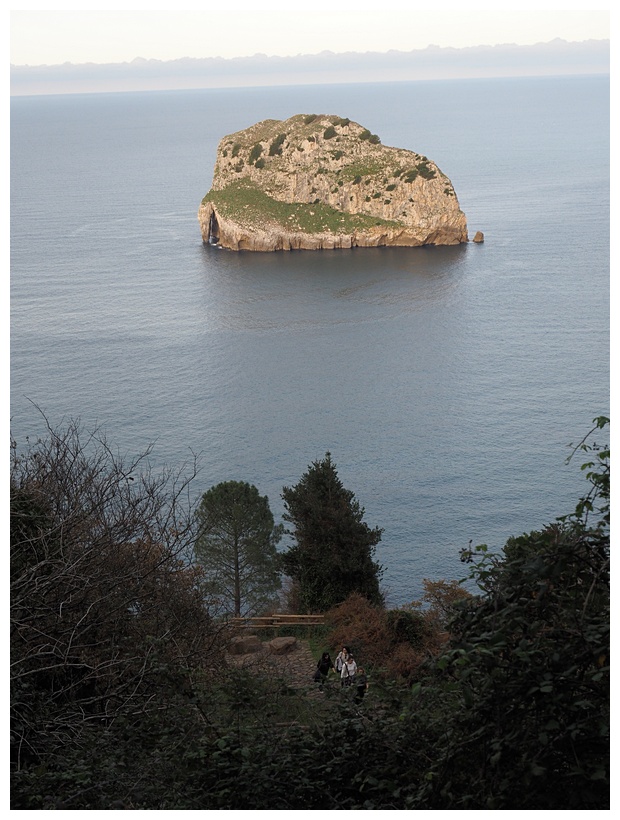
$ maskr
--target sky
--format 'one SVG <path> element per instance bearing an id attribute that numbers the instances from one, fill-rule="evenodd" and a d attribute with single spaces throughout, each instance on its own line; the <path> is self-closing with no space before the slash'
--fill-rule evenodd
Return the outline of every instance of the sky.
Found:
<path id="1" fill-rule="evenodd" d="M 44 2 L 33 7 L 13 7 L 10 11 L 10 62 L 14 65 L 45 65 L 129 62 L 137 58 L 167 61 L 185 57 L 242 57 L 257 54 L 289 56 L 322 52 L 366 52 L 409 51 L 434 45 L 453 48 L 510 43 L 528 45 L 560 38 L 572 42 L 610 38 L 610 11 L 606 10 L 550 9 L 521 5 L 520 10 L 490 9 L 482 10 L 433 4 L 430 10 L 411 2 L 379 4 L 313 2 L 304 4 L 284 3 L 202 3 L 193 10 L 183 3 L 185 10 L 176 11 L 153 6 L 146 10 L 91 9 L 83 3 L 73 9 L 69 3 L 60 10 L 47 9 Z"/>

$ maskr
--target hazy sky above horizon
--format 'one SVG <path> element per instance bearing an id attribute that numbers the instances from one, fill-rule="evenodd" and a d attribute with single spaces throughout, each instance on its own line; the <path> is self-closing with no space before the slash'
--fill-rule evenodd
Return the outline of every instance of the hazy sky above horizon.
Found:
<path id="1" fill-rule="evenodd" d="M 315 2 L 303 8 L 308 11 L 291 10 L 291 2 L 261 6 L 254 3 L 204 4 L 197 10 L 174 11 L 155 7 L 144 11 L 84 10 L 84 3 L 77 10 L 49 10 L 39 2 L 36 10 L 11 8 L 10 57 L 13 65 L 56 65 L 64 63 L 105 63 L 128 62 L 136 58 L 167 60 L 182 58 L 240 57 L 258 54 L 289 56 L 322 52 L 411 51 L 432 45 L 457 48 L 510 43 L 525 45 L 561 38 L 570 42 L 610 38 L 610 10 L 537 9 L 534 5 L 516 10 L 481 10 L 432 6 L 432 10 L 420 9 L 413 3 L 392 4 L 360 8 L 359 2 L 334 4 Z"/>

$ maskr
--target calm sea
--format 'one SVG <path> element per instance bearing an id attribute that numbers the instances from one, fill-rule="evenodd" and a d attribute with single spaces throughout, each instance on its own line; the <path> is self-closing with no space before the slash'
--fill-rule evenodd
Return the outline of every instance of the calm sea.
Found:
<path id="1" fill-rule="evenodd" d="M 609 79 L 579 78 L 458 81 L 13 98 L 11 106 L 11 244 L 12 262 L 11 427 L 19 445 L 43 429 L 34 401 L 55 425 L 71 417 L 102 426 L 119 450 L 134 454 L 154 441 L 154 463 L 174 467 L 198 452 L 200 472 L 193 489 L 197 496 L 221 480 L 251 481 L 268 497 L 277 520 L 282 515 L 281 488 L 296 483 L 310 463 L 330 451 L 343 481 L 366 509 L 366 522 L 385 529 L 378 551 L 389 603 L 398 606 L 419 596 L 423 578 L 460 578 L 464 573 L 457 554 L 470 540 L 500 548 L 508 537 L 540 526 L 571 509 L 585 485 L 577 464 L 565 465 L 569 449 L 609 407 Z M 472 233 L 483 230 L 485 244 L 446 248 L 366 249 L 262 255 L 238 254 L 202 246 L 196 214 L 201 199 L 210 186 L 218 139 L 261 120 L 304 112 L 345 115 L 380 135 L 384 144 L 412 149 L 431 158 L 451 178 Z"/>

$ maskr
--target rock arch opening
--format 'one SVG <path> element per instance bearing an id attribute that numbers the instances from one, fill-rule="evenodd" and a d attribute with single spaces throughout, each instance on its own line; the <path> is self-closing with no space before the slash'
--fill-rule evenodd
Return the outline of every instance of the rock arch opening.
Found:
<path id="1" fill-rule="evenodd" d="M 218 221 L 214 211 L 212 213 L 209 220 L 208 244 L 213 245 L 219 244 L 219 237 L 220 233 Z"/>

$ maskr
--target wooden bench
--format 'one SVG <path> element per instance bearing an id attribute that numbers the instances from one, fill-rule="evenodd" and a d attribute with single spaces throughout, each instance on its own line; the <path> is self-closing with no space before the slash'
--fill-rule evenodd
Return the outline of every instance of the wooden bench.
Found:
<path id="1" fill-rule="evenodd" d="M 259 629 L 264 628 L 276 628 L 284 626 L 321 626 L 325 624 L 324 615 L 303 615 L 274 614 L 269 616 L 243 617 L 237 617 L 230 619 L 229 624 L 236 627 L 243 628 Z"/>

